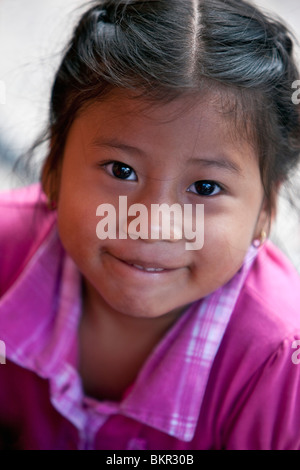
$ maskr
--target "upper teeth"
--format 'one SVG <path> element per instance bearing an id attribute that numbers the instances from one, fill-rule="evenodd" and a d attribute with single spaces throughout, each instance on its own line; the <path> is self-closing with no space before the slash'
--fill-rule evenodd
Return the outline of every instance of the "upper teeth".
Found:
<path id="1" fill-rule="evenodd" d="M 149 272 L 161 272 L 165 270 L 162 268 L 145 268 L 145 267 L 134 264 L 133 266 L 141 270 L 143 270 Z"/>

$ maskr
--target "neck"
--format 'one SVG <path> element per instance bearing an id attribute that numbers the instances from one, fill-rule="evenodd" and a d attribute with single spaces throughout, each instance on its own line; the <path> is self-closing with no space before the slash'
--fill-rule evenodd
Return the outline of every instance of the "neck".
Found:
<path id="1" fill-rule="evenodd" d="M 82 296 L 83 300 L 83 316 L 96 328 L 102 329 L 106 326 L 123 333 L 123 335 L 141 335 L 143 338 L 148 337 L 159 340 L 173 324 L 174 324 L 186 307 L 181 307 L 165 314 L 159 317 L 151 318 L 135 317 L 125 313 L 117 311 L 105 301 L 105 300 L 88 281 L 84 280 Z"/>
<path id="2" fill-rule="evenodd" d="M 86 393 L 94 398 L 120 400 L 124 392 L 134 381 L 146 360 L 154 348 L 181 314 L 182 308 L 158 318 L 136 318 L 114 310 L 86 280 L 83 284 L 83 308 L 79 334 L 80 340 L 80 363 L 79 368 Z"/>

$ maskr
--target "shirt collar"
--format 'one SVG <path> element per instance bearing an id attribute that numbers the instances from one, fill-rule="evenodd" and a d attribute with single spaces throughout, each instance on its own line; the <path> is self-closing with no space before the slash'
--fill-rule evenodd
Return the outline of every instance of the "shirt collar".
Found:
<path id="1" fill-rule="evenodd" d="M 56 224 L 15 283 L 0 300 L 0 328 L 1 334 L 5 339 L 7 357 L 12 361 L 20 365 L 36 372 L 42 377 L 49 378 L 54 370 L 59 358 L 64 357 L 70 346 L 77 327 L 80 310 L 79 300 L 79 273 L 70 258 L 65 255 L 63 248 L 59 241 Z"/>
<path id="2" fill-rule="evenodd" d="M 0 324 L 1 338 L 5 341 L 7 358 L 49 380 L 53 385 L 51 391 L 57 395 L 64 394 L 64 384 L 73 376 L 73 388 L 78 387 L 74 393 L 65 400 L 51 397 L 53 404 L 79 428 L 84 421 L 84 412 L 81 406 L 83 399 L 79 378 L 68 362 L 68 357 L 72 348 L 72 343 L 76 337 L 81 308 L 81 277 L 74 263 L 66 254 L 59 240 L 56 224 L 53 229 L 33 257 L 17 281 L 0 301 Z M 117 412 L 132 418 L 183 441 L 189 441 L 193 439 L 207 382 L 212 365 L 244 281 L 257 251 L 251 249 L 241 269 L 229 283 L 206 298 L 193 304 L 184 314 L 155 349 L 140 372 L 135 383 L 117 407 L 111 407 L 113 413 Z M 66 409 L 64 404 L 73 400 L 74 404 Z"/>
<path id="3" fill-rule="evenodd" d="M 193 439 L 198 421 L 207 383 L 211 368 L 242 287 L 252 264 L 256 256 L 257 250 L 251 247 L 245 259 L 243 266 L 230 282 L 207 297 L 193 304 L 184 314 L 162 342 L 161 342 L 143 368 L 136 382 L 134 392 L 122 403 L 122 409 L 127 415 L 137 419 L 178 439 L 187 442 Z"/>

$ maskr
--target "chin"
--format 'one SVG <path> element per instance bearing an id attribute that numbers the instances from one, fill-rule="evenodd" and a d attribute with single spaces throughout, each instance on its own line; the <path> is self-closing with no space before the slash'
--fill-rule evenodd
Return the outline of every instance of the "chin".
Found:
<path id="1" fill-rule="evenodd" d="M 142 318 L 146 319 L 157 318 L 167 313 L 167 311 L 163 310 L 162 309 L 155 306 L 152 302 L 148 304 L 145 301 L 142 306 L 131 302 L 130 307 L 129 306 L 127 307 L 123 305 L 118 308 L 118 311 L 123 314 L 130 317 L 143 319 Z"/>
<path id="2" fill-rule="evenodd" d="M 169 312 L 173 310 L 172 307 L 168 308 L 168 306 L 164 307 L 161 302 L 153 302 L 153 298 L 149 299 L 142 298 L 137 300 L 138 301 L 133 301 L 132 298 L 128 299 L 123 299 L 120 297 L 118 302 L 116 303 L 114 298 L 109 304 L 112 308 L 119 313 L 128 317 L 143 319 L 151 319 L 158 318 L 165 315 Z"/>

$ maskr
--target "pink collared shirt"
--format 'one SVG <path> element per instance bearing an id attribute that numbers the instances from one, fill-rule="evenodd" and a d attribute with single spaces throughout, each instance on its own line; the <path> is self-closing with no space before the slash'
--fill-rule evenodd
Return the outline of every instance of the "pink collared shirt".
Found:
<path id="1" fill-rule="evenodd" d="M 150 355 L 134 383 L 126 392 L 120 402 L 100 402 L 84 395 L 76 362 L 77 330 L 81 312 L 81 276 L 73 262 L 64 251 L 58 236 L 55 213 L 49 213 L 39 184 L 0 196 L 0 339 L 6 344 L 6 365 L 0 365 L 0 448 L 30 449 L 179 450 L 212 449 L 300 449 L 300 366 L 293 362 L 295 341 L 300 338 L 300 284 L 298 275 L 281 253 L 270 242 L 258 254 L 250 249 L 242 269 L 228 284 L 210 296 L 192 305 Z"/>

